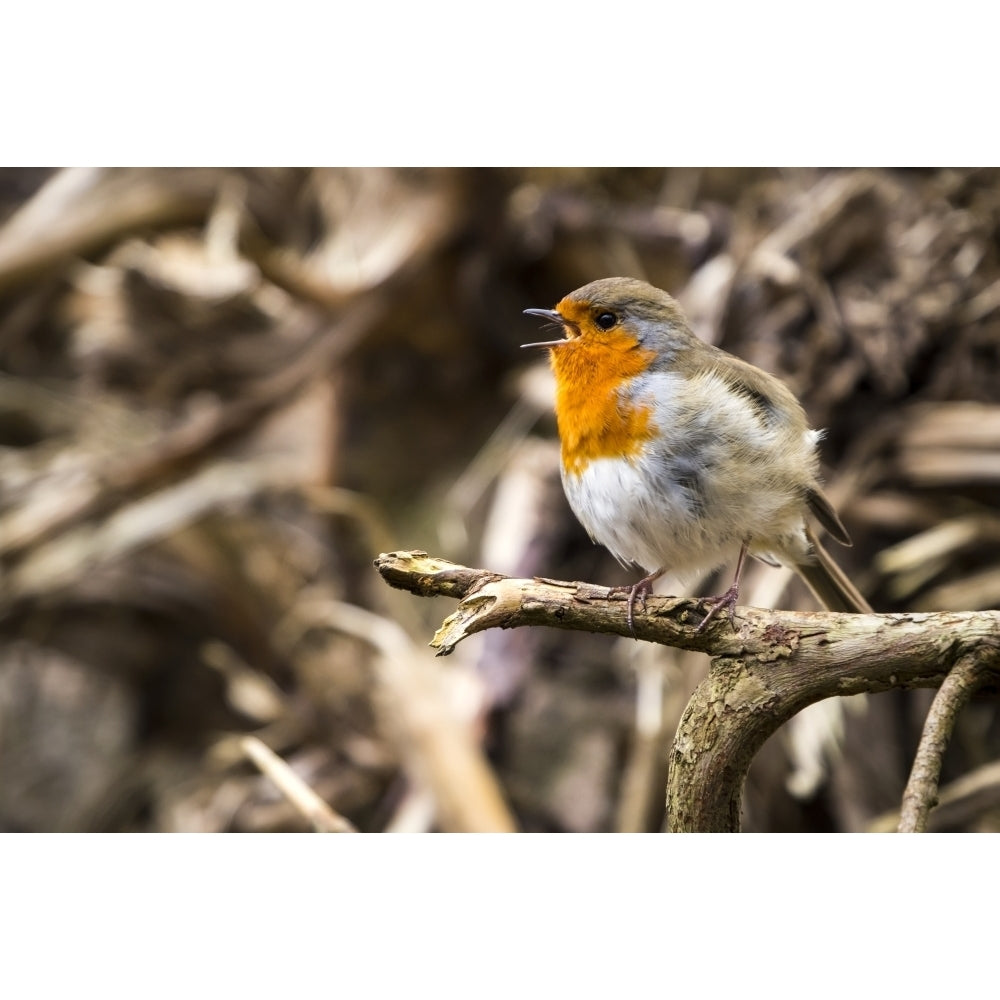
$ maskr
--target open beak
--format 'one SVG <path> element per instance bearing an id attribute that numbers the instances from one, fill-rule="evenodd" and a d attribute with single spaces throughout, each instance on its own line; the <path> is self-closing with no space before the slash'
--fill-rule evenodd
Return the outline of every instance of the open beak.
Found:
<path id="1" fill-rule="evenodd" d="M 523 310 L 524 314 L 529 315 L 537 316 L 555 323 L 567 331 L 567 323 L 560 313 L 551 309 L 530 308 Z M 568 337 L 562 337 L 556 340 L 544 342 L 537 342 L 520 345 L 522 348 L 537 347 L 553 347 L 565 343 Z"/>

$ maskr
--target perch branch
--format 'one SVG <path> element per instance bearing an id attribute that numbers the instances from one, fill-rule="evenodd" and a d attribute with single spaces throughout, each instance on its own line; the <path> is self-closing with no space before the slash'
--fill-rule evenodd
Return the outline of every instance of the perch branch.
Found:
<path id="1" fill-rule="evenodd" d="M 699 634 L 696 629 L 706 610 L 699 600 L 650 597 L 646 610 L 635 616 L 636 637 L 711 655 L 710 673 L 694 693 L 682 717 L 671 752 L 668 788 L 668 828 L 677 831 L 738 830 L 743 782 L 751 760 L 768 737 L 805 706 L 832 696 L 940 685 L 955 663 L 975 650 L 983 670 L 1000 671 L 1000 611 L 878 615 L 854 615 L 737 609 L 734 631 L 725 619 Z M 430 643 L 440 655 L 448 654 L 464 637 L 488 628 L 538 625 L 630 636 L 622 600 L 601 586 L 539 579 L 514 579 L 480 569 L 469 569 L 417 551 L 382 554 L 374 563 L 386 583 L 422 595 L 447 595 L 461 600 L 457 610 L 445 620 Z"/>

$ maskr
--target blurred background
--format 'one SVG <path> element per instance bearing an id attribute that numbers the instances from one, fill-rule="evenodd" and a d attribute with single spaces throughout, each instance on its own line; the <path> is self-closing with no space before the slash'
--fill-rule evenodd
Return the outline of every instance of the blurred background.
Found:
<path id="1" fill-rule="evenodd" d="M 662 828 L 667 746 L 708 658 L 615 638 L 531 628 L 472 637 L 447 659 L 434 659 L 425 645 L 454 602 L 390 591 L 371 567 L 378 552 L 411 548 L 500 572 L 619 584 L 635 580 L 586 537 L 563 500 L 546 360 L 518 345 L 538 338 L 539 322 L 523 315 L 600 276 L 639 276 L 675 294 L 700 336 L 784 378 L 826 436 L 822 449 L 827 487 L 855 543 L 831 549 L 878 611 L 1000 607 L 1000 172 L 992 170 L 532 169 L 72 169 L 0 169 L 0 829 L 10 831 L 286 831 L 337 827 L 340 815 L 360 830 L 654 831 Z M 750 770 L 744 805 L 745 830 L 859 831 L 891 823 L 933 691 L 825 702 L 804 712 L 769 741 Z M 964 711 L 945 762 L 937 829 L 1000 829 L 1000 737 L 995 698 L 983 695 Z M 783 571 L 753 566 L 740 601 L 768 607 L 812 607 L 810 595 Z M 720 593 L 729 578 L 701 581 L 697 593 Z"/>

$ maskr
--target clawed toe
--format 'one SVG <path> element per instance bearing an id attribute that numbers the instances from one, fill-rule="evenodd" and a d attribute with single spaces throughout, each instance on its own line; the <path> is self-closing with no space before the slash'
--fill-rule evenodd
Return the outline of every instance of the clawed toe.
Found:
<path id="1" fill-rule="evenodd" d="M 637 598 L 641 601 L 643 614 L 646 612 L 646 599 L 653 589 L 653 582 L 648 578 L 643 578 L 631 587 L 629 591 L 627 611 L 627 621 L 631 634 L 635 639 L 634 624 L 634 609 Z"/>
<path id="2" fill-rule="evenodd" d="M 735 622 L 735 610 L 739 593 L 739 587 L 735 583 L 726 593 L 718 597 L 709 599 L 711 603 L 711 607 L 697 629 L 698 634 L 703 632 L 714 618 L 724 609 L 728 612 L 730 624 L 734 632 L 738 631 Z"/>
<path id="3" fill-rule="evenodd" d="M 632 637 L 636 638 L 634 627 L 634 613 L 637 600 L 641 601 L 643 614 L 646 610 L 646 600 L 653 590 L 653 585 L 663 572 L 660 572 L 644 577 L 631 586 L 618 586 L 610 589 L 611 594 L 627 595 L 627 623 Z"/>

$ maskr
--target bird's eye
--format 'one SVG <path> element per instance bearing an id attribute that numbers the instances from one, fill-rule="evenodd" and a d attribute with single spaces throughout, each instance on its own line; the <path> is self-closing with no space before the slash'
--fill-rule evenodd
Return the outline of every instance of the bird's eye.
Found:
<path id="1" fill-rule="evenodd" d="M 602 330 L 609 330 L 616 325 L 618 321 L 615 314 L 607 311 L 597 314 L 595 322 Z"/>

